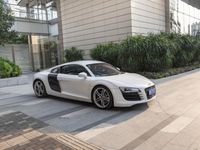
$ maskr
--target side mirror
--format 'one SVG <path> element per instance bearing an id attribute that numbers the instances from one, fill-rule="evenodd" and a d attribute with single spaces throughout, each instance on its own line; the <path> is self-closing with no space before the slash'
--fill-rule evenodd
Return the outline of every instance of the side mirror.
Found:
<path id="1" fill-rule="evenodd" d="M 121 71 L 121 69 L 117 67 L 116 69 L 119 71 Z"/>
<path id="2" fill-rule="evenodd" d="M 83 72 L 81 72 L 81 74 L 80 72 L 78 76 L 85 79 L 87 78 L 87 73 Z"/>

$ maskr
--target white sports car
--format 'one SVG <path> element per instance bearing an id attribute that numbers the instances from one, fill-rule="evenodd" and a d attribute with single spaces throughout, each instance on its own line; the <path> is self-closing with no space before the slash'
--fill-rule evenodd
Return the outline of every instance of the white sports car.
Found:
<path id="1" fill-rule="evenodd" d="M 148 79 L 140 75 L 131 73 L 125 73 L 116 68 L 111 65 L 104 62 L 90 60 L 92 61 L 79 61 L 67 63 L 63 64 L 41 72 L 34 74 L 33 88 L 36 96 L 39 97 L 44 97 L 48 95 L 51 95 L 64 98 L 94 103 L 98 108 L 103 109 L 108 109 L 112 107 L 127 107 L 132 106 L 136 104 L 146 103 L 156 98 L 156 89 L 154 83 Z"/>

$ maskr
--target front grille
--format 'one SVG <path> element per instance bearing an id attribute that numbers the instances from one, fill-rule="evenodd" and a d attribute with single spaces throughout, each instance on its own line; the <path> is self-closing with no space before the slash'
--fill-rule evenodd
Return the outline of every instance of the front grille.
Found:
<path id="1" fill-rule="evenodd" d="M 136 101 L 141 100 L 141 98 L 138 92 L 124 93 L 123 91 L 122 94 L 125 100 L 132 101 Z"/>
<path id="2" fill-rule="evenodd" d="M 156 87 L 154 86 L 150 87 L 145 89 L 146 96 L 147 94 L 147 99 L 150 99 L 156 95 Z M 151 89 L 155 90 L 155 93 L 150 95 L 149 92 L 151 90 L 153 90 Z"/>

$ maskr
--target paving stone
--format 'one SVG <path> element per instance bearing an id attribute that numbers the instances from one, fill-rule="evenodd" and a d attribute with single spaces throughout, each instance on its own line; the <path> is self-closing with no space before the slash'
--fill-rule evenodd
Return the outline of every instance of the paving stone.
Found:
<path id="1" fill-rule="evenodd" d="M 18 80 L 15 78 L 9 78 L 11 79 L 7 79 L 7 86 L 18 85 Z"/>
<path id="2" fill-rule="evenodd" d="M 27 128 L 29 129 L 24 129 L 23 132 L 28 132 L 34 130 L 31 128 Z"/>
<path id="3" fill-rule="evenodd" d="M 197 138 L 199 139 L 195 139 L 197 140 L 190 146 L 188 150 L 200 150 L 200 138 Z"/>
<path id="4" fill-rule="evenodd" d="M 0 146 L 1 150 L 2 150 L 6 149 L 10 147 L 6 142 L 2 142 L 1 144 L 0 142 Z"/>
<path id="5" fill-rule="evenodd" d="M 158 150 L 162 149 L 165 144 L 166 146 L 167 142 L 168 144 L 170 140 L 174 138 L 173 137 L 176 135 L 171 133 L 158 132 L 158 133 L 153 136 L 147 140 L 147 141 L 143 143 L 134 150 L 144 150 L 148 149 L 149 150 L 149 149 Z"/>
<path id="6" fill-rule="evenodd" d="M 37 130 L 42 128 L 48 126 L 47 124 L 40 121 L 25 114 L 21 112 L 11 112 L 13 113 L 2 115 L 4 116 L 0 116 L 0 143 L 0 150 L 5 150 L 3 149 L 10 150 L 40 150 L 38 149 L 45 150 L 56 150 L 54 149 L 61 150 L 70 150 L 72 149 L 43 133 Z"/>
<path id="7" fill-rule="evenodd" d="M 16 145 L 24 143 L 28 141 L 28 139 L 27 139 L 22 136 L 17 136 L 19 137 L 16 137 L 7 141 L 6 141 L 9 145 L 13 146 L 17 146 Z"/>
<path id="8" fill-rule="evenodd" d="M 187 150 L 187 147 L 182 146 L 178 145 L 169 144 L 165 146 L 162 150 Z"/>
<path id="9" fill-rule="evenodd" d="M 26 138 L 29 139 L 31 139 L 36 138 L 42 136 L 43 134 L 37 131 L 31 131 L 33 132 L 29 132 L 25 134 L 22 135 Z"/>
<path id="10" fill-rule="evenodd" d="M 194 144 L 194 142 L 197 137 L 197 135 L 194 135 L 190 136 L 192 135 L 182 134 L 182 133 L 178 135 L 173 139 L 172 140 L 170 143 L 170 144 L 174 144 L 186 147 L 189 147 L 193 142 Z"/>
<path id="11" fill-rule="evenodd" d="M 6 86 L 7 86 L 7 80 L 2 80 L 1 78 L 0 83 L 0 88 L 2 88 Z"/>
<path id="12" fill-rule="evenodd" d="M 5 140 L 11 137 L 12 137 L 11 133 L 10 135 L 5 136 L 1 138 L 1 140 Z"/>

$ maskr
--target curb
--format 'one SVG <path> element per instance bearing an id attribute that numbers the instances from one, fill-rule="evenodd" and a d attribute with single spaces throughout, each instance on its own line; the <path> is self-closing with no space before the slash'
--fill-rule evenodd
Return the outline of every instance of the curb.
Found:
<path id="1" fill-rule="evenodd" d="M 22 76 L 10 78 L 0 79 L 0 88 L 11 86 L 22 85 L 30 83 L 29 82 L 28 77 L 24 75 L 22 75 Z"/>
<path id="2" fill-rule="evenodd" d="M 200 68 L 198 68 L 196 69 L 182 73 L 175 75 L 163 78 L 159 79 L 152 79 L 153 82 L 157 84 L 162 84 L 166 82 L 174 80 L 180 78 L 190 75 L 194 73 L 200 72 Z"/>

